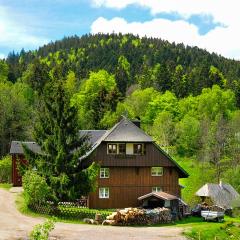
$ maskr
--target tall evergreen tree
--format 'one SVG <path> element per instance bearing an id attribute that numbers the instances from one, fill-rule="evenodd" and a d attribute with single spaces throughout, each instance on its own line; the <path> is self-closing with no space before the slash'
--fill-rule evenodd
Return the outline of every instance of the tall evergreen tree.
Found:
<path id="1" fill-rule="evenodd" d="M 79 161 L 79 157 L 85 154 L 89 147 L 87 139 L 87 136 L 79 136 L 79 129 L 77 123 L 77 111 L 74 106 L 70 106 L 70 98 L 65 88 L 64 90 L 64 81 L 55 79 L 45 85 L 43 93 L 40 97 L 41 99 L 34 133 L 36 142 L 40 145 L 42 152 L 41 154 L 35 154 L 25 147 L 25 153 L 32 167 L 35 166 L 38 173 L 46 178 L 48 184 L 52 190 L 52 200 L 56 202 L 74 200 L 83 195 L 87 194 L 94 189 L 95 185 L 94 185 L 97 174 L 97 165 L 93 164 L 86 170 L 81 169 Z M 59 74 L 52 74 L 56 76 Z"/>

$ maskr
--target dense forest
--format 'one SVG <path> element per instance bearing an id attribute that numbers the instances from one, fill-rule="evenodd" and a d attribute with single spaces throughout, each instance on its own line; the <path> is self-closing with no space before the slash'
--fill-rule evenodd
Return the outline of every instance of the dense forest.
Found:
<path id="1" fill-rule="evenodd" d="M 201 49 L 168 42 L 160 39 L 142 38 L 131 35 L 112 34 L 108 35 L 98 34 L 79 37 L 75 36 L 48 44 L 34 51 L 15 53 L 10 53 L 6 59 L 0 61 L 0 156 L 8 154 L 11 140 L 35 140 L 32 131 L 38 120 L 36 116 L 41 108 L 40 99 L 45 95 L 43 90 L 49 81 L 63 81 L 64 88 L 70 99 L 71 105 L 77 108 L 79 129 L 107 129 L 114 125 L 123 113 L 131 119 L 140 118 L 142 128 L 146 131 L 189 172 L 190 177 L 182 182 L 186 187 L 184 191 L 184 198 L 190 203 L 194 203 L 194 192 L 205 182 L 216 182 L 222 179 L 232 184 L 240 191 L 240 148 L 240 62 L 228 59 Z"/>

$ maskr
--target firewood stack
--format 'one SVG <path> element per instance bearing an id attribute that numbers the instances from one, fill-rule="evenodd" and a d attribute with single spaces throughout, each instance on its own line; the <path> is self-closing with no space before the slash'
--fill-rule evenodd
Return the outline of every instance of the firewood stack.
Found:
<path id="1" fill-rule="evenodd" d="M 172 218 L 170 210 L 166 208 L 156 208 L 152 210 L 147 210 L 135 208 L 125 208 L 125 209 L 114 212 L 106 218 L 108 219 L 103 222 L 103 225 L 138 225 L 149 224 L 164 223 L 168 223 L 172 221 Z"/>

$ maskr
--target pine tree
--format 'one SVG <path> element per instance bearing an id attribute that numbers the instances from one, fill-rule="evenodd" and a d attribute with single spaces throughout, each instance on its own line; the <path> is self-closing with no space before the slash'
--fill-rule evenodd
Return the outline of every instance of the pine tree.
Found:
<path id="1" fill-rule="evenodd" d="M 43 93 L 40 97 L 41 99 L 39 107 L 37 120 L 34 131 L 36 142 L 40 145 L 42 152 L 41 154 L 35 154 L 25 147 L 25 153 L 32 167 L 35 166 L 38 173 L 46 178 L 48 184 L 52 190 L 52 198 L 53 202 L 77 200 L 81 195 L 85 195 L 94 190 L 95 186 L 95 180 L 97 176 L 98 168 L 97 164 L 93 164 L 86 170 L 81 169 L 79 162 L 79 157 L 84 155 L 88 151 L 90 146 L 88 145 L 87 136 L 79 136 L 79 129 L 77 123 L 77 111 L 75 107 L 70 105 L 70 98 L 67 92 L 64 88 L 64 82 L 58 79 L 54 79 L 45 85 Z M 54 76 L 57 77 L 58 73 Z"/>

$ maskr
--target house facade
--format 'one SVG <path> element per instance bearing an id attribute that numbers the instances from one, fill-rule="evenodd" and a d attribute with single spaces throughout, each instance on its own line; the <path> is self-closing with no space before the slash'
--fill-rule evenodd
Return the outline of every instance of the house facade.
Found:
<path id="1" fill-rule="evenodd" d="M 112 208 L 135 207 L 140 206 L 139 198 L 152 192 L 161 192 L 181 198 L 181 187 L 179 184 L 179 178 L 184 178 L 189 177 L 187 173 L 168 155 L 154 142 L 152 138 L 148 135 L 136 124 L 124 117 L 110 130 L 92 130 L 81 131 L 80 134 L 88 135 L 92 146 L 91 150 L 79 159 L 82 168 L 86 168 L 93 162 L 98 162 L 101 166 L 98 179 L 98 187 L 96 191 L 90 194 L 88 203 L 90 208 Z M 13 165 L 17 154 L 14 150 L 14 141 L 11 148 L 11 153 L 13 156 Z M 156 203 L 157 199 L 153 199 L 149 204 L 153 206 L 160 203 Z"/>

